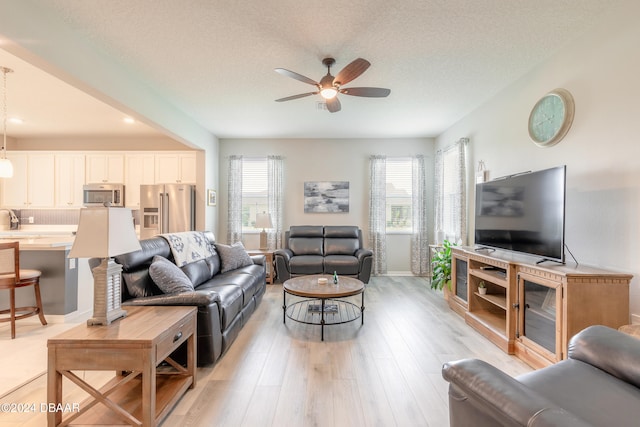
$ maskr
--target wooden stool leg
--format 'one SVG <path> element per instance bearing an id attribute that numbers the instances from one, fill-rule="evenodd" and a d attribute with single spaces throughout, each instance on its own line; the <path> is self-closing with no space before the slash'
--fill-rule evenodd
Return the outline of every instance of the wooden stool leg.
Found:
<path id="1" fill-rule="evenodd" d="M 15 337 L 15 320 L 16 322 L 15 315 L 15 289 L 13 288 L 11 289 L 10 290 L 10 314 L 11 334 L 11 338 L 14 339 Z"/>
<path id="2" fill-rule="evenodd" d="M 39 281 L 37 281 L 34 286 L 36 300 L 36 304 L 38 311 L 38 315 L 42 325 L 47 325 L 46 319 L 45 319 L 42 305 L 40 289 L 39 285 Z"/>

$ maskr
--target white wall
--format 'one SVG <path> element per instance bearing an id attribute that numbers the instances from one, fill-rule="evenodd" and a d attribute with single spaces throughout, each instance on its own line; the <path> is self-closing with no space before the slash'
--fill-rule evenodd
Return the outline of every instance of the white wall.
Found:
<path id="1" fill-rule="evenodd" d="M 640 42 L 640 28 L 636 22 L 640 12 L 640 5 L 622 15 L 609 17 L 605 23 L 569 46 L 510 86 L 489 102 L 437 137 L 437 147 L 443 147 L 462 137 L 470 137 L 471 164 L 476 165 L 480 159 L 485 162 L 492 178 L 529 170 L 537 170 L 567 164 L 566 243 L 580 263 L 635 274 L 630 291 L 631 313 L 640 313 L 640 146 L 637 123 L 640 119 L 640 83 L 640 56 L 636 53 Z M 561 86 L 572 92 L 576 105 L 575 120 L 567 136 L 557 146 L 540 149 L 529 140 L 527 128 L 528 115 L 535 102 L 547 92 Z M 469 217 L 472 231 L 474 193 L 471 184 Z"/>
<path id="2" fill-rule="evenodd" d="M 432 189 L 433 163 L 433 138 L 415 138 L 413 139 L 295 139 L 283 140 L 261 139 L 220 139 L 220 149 L 219 222 L 217 240 L 223 242 L 227 241 L 226 235 L 227 189 L 228 159 L 230 155 L 260 156 L 280 155 L 285 157 L 285 197 L 284 230 L 288 229 L 290 225 L 357 225 L 362 228 L 365 239 L 365 245 L 368 245 L 368 227 L 369 157 L 374 154 L 397 156 L 424 155 L 427 166 L 428 187 Z M 350 207 L 348 213 L 332 214 L 316 214 L 304 213 L 303 204 L 303 185 L 305 181 L 350 181 Z M 410 271 L 410 259 L 406 254 L 410 245 L 409 236 L 391 236 L 388 241 L 389 271 Z M 258 247 L 258 235 L 245 235 L 244 244 L 248 247 Z"/>

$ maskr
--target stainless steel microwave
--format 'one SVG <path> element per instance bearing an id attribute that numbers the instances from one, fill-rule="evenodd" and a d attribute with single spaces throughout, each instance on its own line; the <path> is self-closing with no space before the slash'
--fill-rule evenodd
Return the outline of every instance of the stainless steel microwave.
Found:
<path id="1" fill-rule="evenodd" d="M 100 184 L 96 183 L 94 184 L 87 184 L 83 186 L 83 206 L 103 206 L 124 207 L 124 184 Z"/>

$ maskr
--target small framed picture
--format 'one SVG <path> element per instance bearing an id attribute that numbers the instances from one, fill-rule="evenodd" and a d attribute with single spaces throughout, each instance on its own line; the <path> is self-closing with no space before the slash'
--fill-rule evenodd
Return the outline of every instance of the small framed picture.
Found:
<path id="1" fill-rule="evenodd" d="M 217 194 L 215 190 L 209 189 L 207 191 L 207 202 L 208 206 L 216 206 L 217 204 Z"/>

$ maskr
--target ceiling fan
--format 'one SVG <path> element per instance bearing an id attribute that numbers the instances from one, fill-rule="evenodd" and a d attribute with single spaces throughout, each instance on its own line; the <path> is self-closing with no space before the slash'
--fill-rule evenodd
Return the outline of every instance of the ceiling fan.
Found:
<path id="1" fill-rule="evenodd" d="M 327 74 L 318 82 L 302 75 L 283 68 L 276 68 L 275 71 L 281 74 L 311 85 L 317 87 L 316 91 L 295 95 L 283 98 L 277 99 L 276 102 L 282 102 L 301 98 L 313 95 L 320 94 L 326 102 L 327 108 L 331 113 L 340 111 L 341 105 L 337 97 L 338 93 L 354 96 L 367 97 L 387 97 L 390 93 L 390 89 L 371 87 L 362 87 L 344 88 L 343 85 L 347 84 L 365 72 L 371 64 L 366 59 L 358 58 L 350 63 L 341 70 L 335 77 L 331 75 L 330 69 L 335 63 L 335 58 L 325 58 L 322 62 L 327 68 Z"/>

